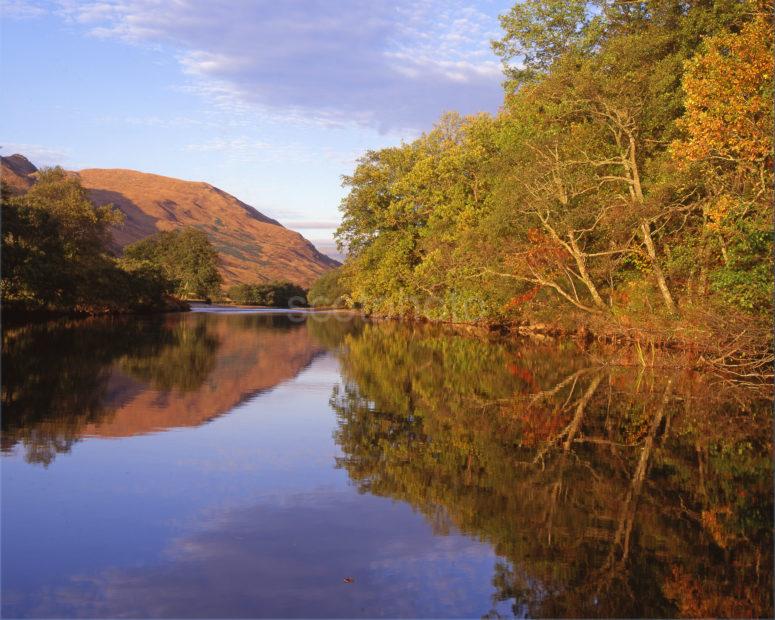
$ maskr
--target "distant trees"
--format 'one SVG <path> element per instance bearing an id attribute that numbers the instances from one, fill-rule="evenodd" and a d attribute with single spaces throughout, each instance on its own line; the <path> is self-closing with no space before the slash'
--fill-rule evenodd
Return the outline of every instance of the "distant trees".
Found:
<path id="1" fill-rule="evenodd" d="M 282 308 L 307 306 L 307 299 L 306 290 L 299 286 L 287 281 L 277 281 L 260 284 L 240 284 L 230 287 L 227 293 L 229 298 L 237 304 L 265 306 Z"/>
<path id="2" fill-rule="evenodd" d="M 185 228 L 169 231 L 162 231 L 152 236 L 129 245 L 124 250 L 124 260 L 127 265 L 148 265 L 158 267 L 174 285 L 176 293 L 183 298 L 211 299 L 220 295 L 221 276 L 218 271 L 218 255 L 205 233 L 194 228 Z"/>
<path id="3" fill-rule="evenodd" d="M 25 195 L 12 197 L 2 188 L 2 277 L 0 284 L 4 309 L 56 311 L 77 311 L 93 313 L 163 309 L 173 288 L 161 271 L 151 265 L 127 265 L 111 256 L 107 250 L 111 226 L 122 221 L 123 214 L 109 206 L 94 207 L 76 177 L 57 167 L 39 171 L 37 181 Z"/>
<path id="4" fill-rule="evenodd" d="M 636 324 L 657 320 L 666 325 L 702 315 L 761 317 L 770 314 L 773 283 L 771 204 L 772 200 L 773 64 L 772 8 L 759 0 L 684 3 L 677 0 L 648 0 L 644 2 L 525 0 L 502 18 L 503 37 L 493 45 L 507 69 L 506 94 L 502 110 L 495 117 L 445 115 L 433 129 L 413 142 L 366 153 L 343 183 L 349 192 L 340 205 L 344 216 L 336 238 L 348 257 L 335 280 L 345 288 L 338 296 L 373 313 L 454 320 L 526 318 L 557 319 L 570 315 Z"/>

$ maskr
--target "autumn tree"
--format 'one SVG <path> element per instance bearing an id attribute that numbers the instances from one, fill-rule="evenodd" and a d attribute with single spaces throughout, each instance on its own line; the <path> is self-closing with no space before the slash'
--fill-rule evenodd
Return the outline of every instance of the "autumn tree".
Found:
<path id="1" fill-rule="evenodd" d="M 700 240 L 701 286 L 709 276 L 720 295 L 734 305 L 750 311 L 767 312 L 771 306 L 772 287 L 771 212 L 773 193 L 772 177 L 773 125 L 773 38 L 771 6 L 762 3 L 751 7 L 755 12 L 753 19 L 742 26 L 738 32 L 724 31 L 706 39 L 699 53 L 685 64 L 684 84 L 686 112 L 679 122 L 683 135 L 672 143 L 673 156 L 680 167 L 696 170 L 699 175 L 697 208 L 701 213 Z"/>

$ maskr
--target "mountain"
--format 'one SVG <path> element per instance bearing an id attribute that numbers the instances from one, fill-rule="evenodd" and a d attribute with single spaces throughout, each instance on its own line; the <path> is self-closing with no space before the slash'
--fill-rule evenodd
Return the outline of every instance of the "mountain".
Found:
<path id="1" fill-rule="evenodd" d="M 220 255 L 220 269 L 226 287 L 238 283 L 257 283 L 280 279 L 287 280 L 306 287 L 325 271 L 338 265 L 337 261 L 321 253 L 299 233 L 290 230 L 233 196 L 207 183 L 188 181 L 125 169 L 88 169 L 75 172 L 95 204 L 111 204 L 125 214 L 125 222 L 113 230 L 114 251 L 119 253 L 126 245 L 160 231 L 189 226 L 205 231 Z M 34 181 L 35 166 L 20 154 L 2 158 L 2 177 L 14 191 L 25 191 Z"/>
<path id="2" fill-rule="evenodd" d="M 0 156 L 0 180 L 10 188 L 10 192 L 16 194 L 25 192 L 34 182 L 34 174 L 38 169 L 25 157 L 19 154 L 15 154 L 7 157 Z"/>

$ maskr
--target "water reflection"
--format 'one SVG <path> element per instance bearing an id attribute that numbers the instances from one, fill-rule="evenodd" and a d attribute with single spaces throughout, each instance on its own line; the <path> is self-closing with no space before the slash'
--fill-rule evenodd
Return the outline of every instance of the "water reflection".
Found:
<path id="1" fill-rule="evenodd" d="M 76 441 L 85 436 L 123 437 L 167 429 L 200 425 L 232 409 L 245 399 L 294 377 L 324 349 L 310 338 L 302 322 L 289 320 L 287 316 L 211 316 L 197 314 L 147 319 L 116 318 L 53 322 L 3 329 L 2 448 L 6 453 L 21 442 L 29 462 L 49 464 L 59 452 L 68 452 Z"/>
<path id="2" fill-rule="evenodd" d="M 572 341 L 482 340 L 438 328 L 310 316 L 193 314 L 152 319 L 109 319 L 8 328 L 3 333 L 3 614 L 34 617 L 491 616 L 581 617 L 772 616 L 772 416 L 769 389 L 738 388 L 655 357 L 664 369 L 640 369 L 627 351 L 584 349 Z M 66 459 L 52 460 L 85 438 L 113 438 L 111 442 L 87 440 Z"/>
<path id="3" fill-rule="evenodd" d="M 35 601 L 34 617 L 85 617 L 220 618 L 268 617 L 468 617 L 480 615 L 479 609 L 489 590 L 487 582 L 470 583 L 474 568 L 486 574 L 492 567 L 492 556 L 487 547 L 460 535 L 437 537 L 406 506 L 372 497 L 356 498 L 347 493 L 315 493 L 276 498 L 248 508 L 225 512 L 213 527 L 174 541 L 165 551 L 165 561 L 154 566 L 124 570 L 111 569 L 81 579 L 44 600 Z M 303 536 L 304 544 L 294 544 L 293 536 Z M 344 583 L 343 576 L 354 575 L 352 584 Z"/>
<path id="4" fill-rule="evenodd" d="M 409 502 L 423 513 L 440 535 L 456 528 L 491 544 L 503 559 L 493 577 L 500 600 L 514 600 L 513 613 L 541 617 L 594 616 L 640 617 L 691 616 L 771 617 L 772 611 L 772 470 L 771 403 L 759 393 L 716 384 L 713 378 L 687 372 L 636 370 L 582 354 L 572 342 L 559 345 L 519 342 L 492 344 L 475 339 L 445 335 L 435 328 L 369 325 L 356 337 L 350 337 L 340 352 L 346 387 L 335 391 L 331 402 L 339 418 L 336 439 L 345 453 L 338 461 L 362 491 Z"/>

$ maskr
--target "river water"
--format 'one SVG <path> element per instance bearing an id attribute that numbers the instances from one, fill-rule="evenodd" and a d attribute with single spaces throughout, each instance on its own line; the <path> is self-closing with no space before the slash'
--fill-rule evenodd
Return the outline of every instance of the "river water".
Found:
<path id="1" fill-rule="evenodd" d="M 4 327 L 2 362 L 2 617 L 557 617 L 772 616 L 773 539 L 772 412 L 769 390 L 734 385 L 721 378 L 681 369 L 676 360 L 628 351 L 585 346 L 573 341 L 486 339 L 431 326 L 366 321 L 350 315 L 215 311 L 159 317 L 97 319 Z"/>

